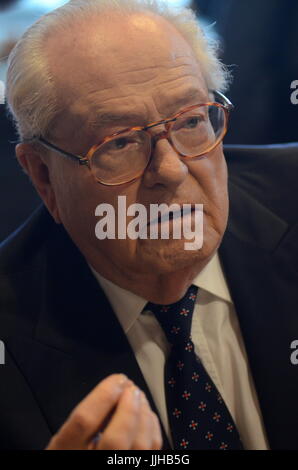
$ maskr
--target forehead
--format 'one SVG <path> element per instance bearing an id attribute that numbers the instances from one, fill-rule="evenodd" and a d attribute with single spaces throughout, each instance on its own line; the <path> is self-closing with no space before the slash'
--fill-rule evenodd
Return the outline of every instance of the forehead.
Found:
<path id="1" fill-rule="evenodd" d="M 94 19 L 90 22 L 82 22 L 63 34 L 63 43 L 58 35 L 48 42 L 48 55 L 51 69 L 54 73 L 56 84 L 65 108 L 73 117 L 87 115 L 92 117 L 92 113 L 107 112 L 119 107 L 125 112 L 132 108 L 139 113 L 144 112 L 151 106 L 167 109 L 175 99 L 179 100 L 184 93 L 188 94 L 191 89 L 197 89 L 202 100 L 206 97 L 207 91 L 200 67 L 190 46 L 176 28 L 164 19 L 155 15 L 138 13 L 123 19 L 117 15 Z"/>

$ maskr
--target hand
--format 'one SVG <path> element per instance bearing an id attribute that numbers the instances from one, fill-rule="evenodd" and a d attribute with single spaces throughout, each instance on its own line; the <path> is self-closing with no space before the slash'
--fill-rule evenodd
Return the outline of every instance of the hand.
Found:
<path id="1" fill-rule="evenodd" d="M 155 413 L 153 413 L 143 392 L 136 387 L 124 374 L 114 374 L 101 381 L 73 410 L 68 418 L 49 443 L 46 450 L 159 450 L 162 445 L 162 440 L 159 421 Z"/>

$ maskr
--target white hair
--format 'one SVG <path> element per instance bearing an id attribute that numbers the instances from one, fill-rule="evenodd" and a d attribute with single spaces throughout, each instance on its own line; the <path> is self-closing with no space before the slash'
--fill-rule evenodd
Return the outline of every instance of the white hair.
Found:
<path id="1" fill-rule="evenodd" d="M 43 16 L 27 30 L 11 52 L 8 61 L 8 68 L 6 84 L 6 102 L 15 123 L 20 139 L 30 139 L 36 136 L 46 135 L 61 106 L 57 98 L 54 80 L 45 53 L 45 43 L 48 37 L 54 34 L 61 33 L 75 22 L 113 11 L 126 15 L 137 12 L 152 12 L 166 19 L 179 31 L 191 46 L 200 64 L 204 78 L 209 89 L 224 91 L 228 86 L 230 75 L 228 71 L 218 58 L 218 43 L 206 35 L 191 9 L 171 9 L 168 5 L 157 0 L 72 0 L 59 8 L 54 10 Z"/>

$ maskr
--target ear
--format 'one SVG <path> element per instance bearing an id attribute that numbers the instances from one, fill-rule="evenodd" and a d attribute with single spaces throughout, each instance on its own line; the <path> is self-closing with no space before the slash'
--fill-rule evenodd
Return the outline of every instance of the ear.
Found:
<path id="1" fill-rule="evenodd" d="M 21 143 L 16 146 L 16 156 L 25 173 L 29 176 L 35 188 L 57 224 L 62 222 L 61 221 L 55 195 L 54 188 L 51 182 L 49 167 L 49 162 L 46 161 L 46 158 L 41 156 L 41 155 L 32 145 Z"/>

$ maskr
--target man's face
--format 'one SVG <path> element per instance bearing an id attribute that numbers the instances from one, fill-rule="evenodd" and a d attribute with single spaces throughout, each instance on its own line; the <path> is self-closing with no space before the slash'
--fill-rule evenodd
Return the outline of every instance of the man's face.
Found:
<path id="1" fill-rule="evenodd" d="M 168 140 L 162 139 L 157 142 L 150 164 L 142 177 L 133 182 L 120 186 L 105 186 L 96 182 L 89 170 L 54 153 L 51 157 L 51 177 L 60 219 L 77 245 L 94 268 L 112 281 L 121 283 L 121 278 L 132 279 L 137 276 L 159 275 L 189 271 L 193 276 L 207 263 L 219 245 L 226 227 L 228 211 L 227 172 L 221 144 L 202 160 L 183 160 L 172 147 Z M 64 34 L 63 41 L 58 36 L 48 42 L 50 66 L 56 77 L 56 85 L 65 110 L 58 118 L 49 138 L 55 144 L 72 153 L 85 155 L 91 146 L 101 141 L 104 137 L 127 127 L 145 125 L 171 116 L 183 108 L 193 104 L 209 102 L 209 96 L 199 65 L 190 47 L 183 38 L 169 23 L 158 17 L 136 14 L 128 18 L 98 19 L 85 27 L 76 28 Z M 102 203 L 108 203 L 117 208 L 117 199 L 119 195 L 127 197 L 127 206 L 134 203 L 143 204 L 148 210 L 151 203 L 204 204 L 204 246 L 198 251 L 185 251 L 185 239 L 175 240 L 126 239 L 122 240 L 98 240 L 95 235 L 95 208 Z M 126 117 L 114 122 L 97 121 L 103 113 L 122 114 Z M 165 129 L 163 125 L 152 129 L 152 133 L 159 133 Z"/>

